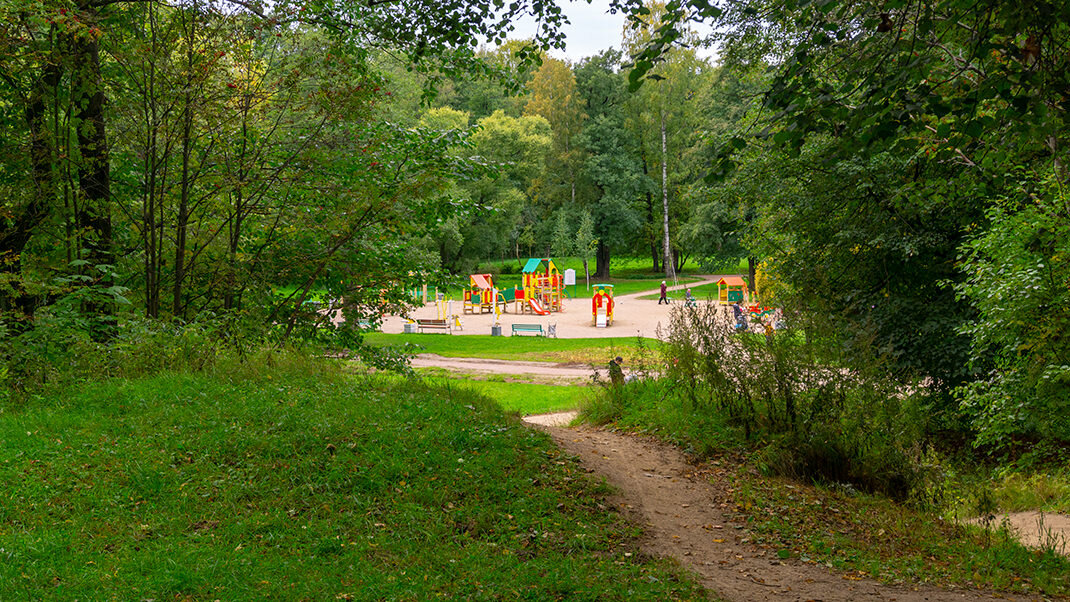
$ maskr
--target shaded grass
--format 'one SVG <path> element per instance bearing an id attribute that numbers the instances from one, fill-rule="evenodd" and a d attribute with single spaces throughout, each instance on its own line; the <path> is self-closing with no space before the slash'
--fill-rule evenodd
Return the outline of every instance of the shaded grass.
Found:
<path id="1" fill-rule="evenodd" d="M 424 352 L 449 357 L 469 357 L 506 360 L 555 362 L 603 365 L 618 354 L 624 357 L 626 362 L 636 356 L 639 344 L 637 337 L 570 339 L 562 339 L 539 337 L 494 337 L 486 335 L 440 336 L 409 334 L 368 333 L 365 340 L 370 346 L 400 346 L 409 343 L 422 347 Z M 648 347 L 660 344 L 656 339 L 644 339 L 643 344 Z"/>
<path id="2" fill-rule="evenodd" d="M 1040 473 L 1028 475 L 1017 473 L 1009 474 L 997 480 L 993 489 L 993 497 L 999 509 L 1012 512 L 1026 510 L 1037 510 L 1070 514 L 1070 471 L 1065 469 L 1048 473 Z"/>
<path id="3" fill-rule="evenodd" d="M 790 556 L 824 564 L 837 570 L 867 575 L 885 582 L 917 582 L 1065 595 L 1070 591 L 1070 560 L 1051 551 L 1038 551 L 1025 548 L 1005 532 L 999 530 L 986 534 L 982 529 L 946 522 L 928 513 L 895 503 L 886 498 L 851 491 L 808 486 L 780 478 L 757 477 L 744 463 L 727 476 L 736 513 L 753 534 L 755 543 L 773 550 L 786 550 Z"/>
<path id="4" fill-rule="evenodd" d="M 546 435 L 521 427 L 482 397 L 458 388 L 279 366 L 252 376 L 170 375 L 150 379 L 92 383 L 0 416 L 0 593 L 0 599 L 415 599 L 546 599 L 629 600 L 704 599 L 702 591 L 668 563 L 654 562 L 637 555 L 637 531 L 601 506 L 607 489 L 593 484 L 574 460 L 559 454 Z"/>

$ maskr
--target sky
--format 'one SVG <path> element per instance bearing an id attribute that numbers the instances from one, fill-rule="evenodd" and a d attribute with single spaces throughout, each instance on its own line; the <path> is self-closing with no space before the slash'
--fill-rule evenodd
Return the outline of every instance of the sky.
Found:
<path id="1" fill-rule="evenodd" d="M 626 19 L 622 13 L 608 14 L 609 0 L 594 0 L 589 4 L 583 0 L 574 0 L 562 3 L 562 7 L 571 22 L 563 30 L 566 36 L 566 49 L 564 53 L 555 50 L 548 53 L 554 57 L 576 63 L 582 58 L 594 55 L 609 47 L 619 48 Z M 516 22 L 516 29 L 510 36 L 517 39 L 534 36 L 535 22 L 531 18 Z M 699 56 L 712 56 L 712 51 L 705 49 L 699 49 Z M 696 27 L 701 33 L 702 27 Z"/>

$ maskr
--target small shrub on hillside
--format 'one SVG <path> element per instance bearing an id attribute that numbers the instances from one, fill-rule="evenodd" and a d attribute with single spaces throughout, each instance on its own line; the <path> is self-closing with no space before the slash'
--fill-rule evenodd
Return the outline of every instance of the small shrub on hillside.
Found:
<path id="1" fill-rule="evenodd" d="M 624 389 L 607 396 L 618 414 L 637 413 L 628 406 L 648 406 L 662 413 L 682 413 L 712 425 L 705 433 L 680 425 L 685 421 L 673 420 L 687 437 L 721 436 L 726 426 L 737 430 L 742 438 L 763 449 L 759 460 L 771 472 L 801 479 L 835 483 L 847 483 L 862 490 L 882 493 L 903 501 L 919 490 L 929 490 L 925 480 L 932 475 L 921 467 L 925 421 L 924 389 L 911 389 L 881 374 L 878 360 L 870 372 L 840 368 L 844 364 L 815 323 L 804 337 L 801 330 L 776 331 L 771 337 L 735 329 L 726 308 L 713 304 L 699 306 L 674 310 L 666 343 L 661 348 L 662 384 L 655 390 Z M 694 448 L 717 449 L 718 443 L 691 440 Z"/>

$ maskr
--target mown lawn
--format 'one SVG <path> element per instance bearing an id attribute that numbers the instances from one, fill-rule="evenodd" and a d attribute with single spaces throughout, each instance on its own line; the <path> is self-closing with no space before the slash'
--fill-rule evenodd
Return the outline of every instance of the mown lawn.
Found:
<path id="1" fill-rule="evenodd" d="M 401 347 L 407 343 L 421 347 L 420 353 L 431 353 L 448 357 L 472 357 L 504 360 L 562 362 L 603 365 L 617 355 L 623 356 L 626 363 L 634 363 L 639 354 L 656 349 L 661 343 L 655 339 L 640 339 L 634 337 L 563 339 L 539 337 L 494 337 L 487 335 L 441 336 L 417 334 L 368 333 L 364 339 L 369 345 Z"/>
<path id="2" fill-rule="evenodd" d="M 718 295 L 718 288 L 715 282 L 694 287 L 691 290 L 694 297 L 699 300 L 716 300 Z M 684 299 L 686 292 L 686 288 L 681 290 L 669 291 L 667 296 L 680 300 Z M 660 292 L 649 295 L 641 296 L 640 299 L 647 300 L 656 300 L 660 297 Z"/>
<path id="3" fill-rule="evenodd" d="M 545 435 L 522 427 L 489 401 L 462 388 L 431 388 L 419 382 L 346 375 L 331 370 L 278 367 L 257 372 L 230 371 L 220 376 L 182 375 L 89 384 L 0 413 L 0 600 L 155 600 L 520 599 L 627 600 L 705 599 L 701 590 L 669 564 L 650 561 L 637 552 L 637 531 L 601 505 L 607 490 L 592 483 L 574 461 L 560 455 Z"/>
<path id="4" fill-rule="evenodd" d="M 523 382 L 523 375 L 481 375 L 477 377 L 436 369 L 421 369 L 416 371 L 429 382 L 438 386 L 469 390 L 486 396 L 491 399 L 507 412 L 513 412 L 523 416 L 579 409 L 583 401 L 594 392 L 586 383 L 554 384 Z"/>

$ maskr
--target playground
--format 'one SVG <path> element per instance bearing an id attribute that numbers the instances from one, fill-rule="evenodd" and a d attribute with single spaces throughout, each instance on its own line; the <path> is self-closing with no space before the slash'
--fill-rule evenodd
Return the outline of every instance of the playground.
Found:
<path id="1" fill-rule="evenodd" d="M 508 309 L 497 316 L 494 311 L 465 313 L 462 300 L 428 303 L 411 311 L 408 317 L 414 320 L 445 320 L 451 325 L 447 332 L 456 335 L 490 335 L 495 324 L 500 324 L 502 336 L 511 336 L 514 325 L 541 325 L 543 334 L 547 335 L 551 324 L 558 338 L 597 338 L 639 336 L 657 338 L 659 328 L 668 326 L 671 305 L 658 305 L 656 300 L 643 299 L 650 291 L 613 296 L 612 322 L 605 327 L 596 327 L 597 312 L 592 313 L 592 297 L 569 298 L 561 295 L 557 296 L 558 311 L 543 314 L 514 310 L 520 304 L 509 302 Z M 381 330 L 387 333 L 400 333 L 405 331 L 405 325 L 413 323 L 401 316 L 389 316 L 384 320 Z M 680 296 L 688 288 L 717 282 L 722 276 L 700 276 L 700 281 L 668 287 Z M 706 299 L 700 299 L 699 303 L 706 303 Z"/>

